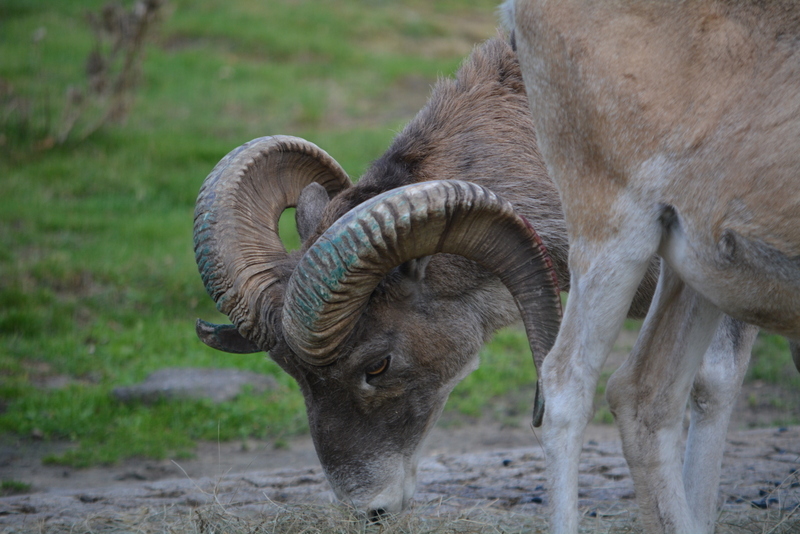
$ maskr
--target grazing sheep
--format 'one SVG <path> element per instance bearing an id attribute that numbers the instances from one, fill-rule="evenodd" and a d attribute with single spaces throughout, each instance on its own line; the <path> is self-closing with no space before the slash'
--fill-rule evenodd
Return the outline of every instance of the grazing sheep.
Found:
<path id="1" fill-rule="evenodd" d="M 498 37 L 477 48 L 454 77 L 436 84 L 428 103 L 354 186 L 332 157 L 305 140 L 283 136 L 260 138 L 234 150 L 215 167 L 200 190 L 195 217 L 195 248 L 199 270 L 209 293 L 234 326 L 198 322 L 198 335 L 210 346 L 232 352 L 265 351 L 299 383 L 306 402 L 310 430 L 320 461 L 337 496 L 376 516 L 404 508 L 414 492 L 418 458 L 423 440 L 436 421 L 452 388 L 478 365 L 479 350 L 497 329 L 524 318 L 537 366 L 553 342 L 560 319 L 560 298 L 553 272 L 563 290 L 569 290 L 566 231 L 558 195 L 541 162 L 517 58 L 508 43 Z M 298 229 L 304 244 L 301 251 L 287 254 L 277 234 L 278 217 L 288 206 L 297 206 Z M 642 317 L 648 307 L 659 268 L 655 259 L 629 312 Z M 541 418 L 541 397 L 534 417 Z"/>

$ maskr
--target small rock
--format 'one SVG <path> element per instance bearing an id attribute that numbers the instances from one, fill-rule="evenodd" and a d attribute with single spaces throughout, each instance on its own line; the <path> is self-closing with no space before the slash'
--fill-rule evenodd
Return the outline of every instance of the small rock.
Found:
<path id="1" fill-rule="evenodd" d="M 18 513 L 25 514 L 34 514 L 38 513 L 38 511 L 36 507 L 27 504 L 23 504 L 18 507 L 17 508 Z"/>
<path id="2" fill-rule="evenodd" d="M 194 493 L 185 497 L 181 502 L 186 505 L 193 507 L 197 507 L 205 505 L 210 503 L 211 499 L 207 494 L 198 493 Z"/>
<path id="3" fill-rule="evenodd" d="M 139 473 L 135 472 L 124 473 L 119 475 L 115 477 L 115 480 L 123 481 L 128 480 L 133 480 L 142 481 L 147 480 L 147 477 Z"/>
<path id="4" fill-rule="evenodd" d="M 751 501 L 752 506 L 761 509 L 767 509 L 770 505 L 779 503 L 779 500 L 776 498 L 766 498 L 759 500 L 755 501 Z"/>

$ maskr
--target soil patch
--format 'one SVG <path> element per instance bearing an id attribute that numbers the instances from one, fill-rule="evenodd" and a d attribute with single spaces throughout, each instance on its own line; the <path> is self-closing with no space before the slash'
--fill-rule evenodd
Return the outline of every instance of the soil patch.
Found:
<path id="1" fill-rule="evenodd" d="M 274 442 L 253 440 L 223 443 L 199 443 L 194 458 L 186 460 L 129 460 L 114 466 L 79 469 L 41 464 L 44 456 L 65 451 L 71 444 L 30 439 L 14 439 L 0 436 L 0 479 L 23 482 L 31 486 L 28 494 L 0 498 L 0 527 L 8 531 L 60 531 L 90 517 L 101 517 L 111 525 L 137 514 L 151 517 L 154 510 L 183 517 L 213 503 L 242 514 L 260 514 L 296 503 L 329 503 L 333 499 L 309 437 Z M 434 429 L 421 462 L 415 508 L 418 512 L 439 515 L 480 507 L 541 517 L 548 499 L 544 487 L 544 456 L 535 434 L 527 425 L 527 416 L 520 416 L 516 425 L 504 425 L 494 420 L 446 422 Z M 800 426 L 776 426 L 757 428 L 753 425 L 800 419 L 796 392 L 757 382 L 745 384 L 733 413 L 727 441 L 719 499 L 723 512 L 742 514 L 777 513 L 800 531 L 797 515 L 800 504 Z M 618 432 L 613 425 L 590 425 L 586 434 L 580 469 L 580 504 L 588 516 L 636 515 L 633 487 L 622 453 Z M 616 366 L 632 344 L 634 333 L 623 332 L 608 365 Z"/>
<path id="2" fill-rule="evenodd" d="M 107 526 L 136 525 L 135 521 L 152 518 L 156 510 L 161 522 L 191 516 L 216 505 L 238 518 L 280 513 L 288 503 L 332 503 L 332 494 L 308 441 L 295 439 L 289 450 L 275 450 L 263 443 L 249 451 L 235 450 L 232 444 L 202 447 L 197 459 L 171 464 L 150 461 L 107 469 L 90 469 L 55 477 L 47 488 L 46 472 L 39 472 L 34 493 L 0 499 L 0 526 L 10 532 L 57 532 L 75 527 L 91 517 Z M 483 423 L 477 427 L 435 432 L 421 461 L 414 511 L 439 516 L 480 508 L 538 517 L 545 513 L 545 458 L 540 446 L 531 445 L 531 434 L 518 429 L 500 429 Z M 796 514 L 800 503 L 800 427 L 735 431 L 728 435 L 719 501 L 725 513 L 755 514 L 771 510 L 788 517 L 795 527 L 800 527 Z M 580 465 L 580 506 L 587 517 L 636 515 L 632 482 L 614 428 L 593 425 L 589 430 Z M 174 468 L 183 474 L 176 478 Z"/>

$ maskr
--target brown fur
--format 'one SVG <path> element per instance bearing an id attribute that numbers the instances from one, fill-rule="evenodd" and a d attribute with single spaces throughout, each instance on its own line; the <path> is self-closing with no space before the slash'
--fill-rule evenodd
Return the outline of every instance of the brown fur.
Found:
<path id="1" fill-rule="evenodd" d="M 325 368 L 302 364 L 281 340 L 269 354 L 298 381 L 305 397 L 312 436 L 327 476 L 341 498 L 353 500 L 358 506 L 369 506 L 378 491 L 398 482 L 388 475 L 391 465 L 413 465 L 422 440 L 438 417 L 450 390 L 477 362 L 478 351 L 497 329 L 518 320 L 517 306 L 498 279 L 474 263 L 459 256 L 437 254 L 429 262 L 416 260 L 391 272 L 376 289 L 366 311 L 346 343 L 343 357 Z M 563 289 L 569 289 L 566 229 L 556 189 L 548 177 L 536 146 L 536 138 L 518 62 L 509 44 L 499 37 L 476 49 L 454 78 L 439 80 L 426 106 L 400 133 L 384 155 L 373 163 L 356 185 L 335 197 L 316 217 L 303 205 L 298 206 L 303 228 L 317 228 L 304 237 L 304 251 L 343 214 L 373 196 L 406 184 L 437 179 L 456 179 L 476 182 L 500 194 L 530 221 L 548 249 Z M 631 311 L 640 317 L 648 308 L 658 269 L 655 260 Z M 365 383 L 365 369 L 390 355 L 389 371 Z M 319 197 L 309 192 L 308 199 Z"/>

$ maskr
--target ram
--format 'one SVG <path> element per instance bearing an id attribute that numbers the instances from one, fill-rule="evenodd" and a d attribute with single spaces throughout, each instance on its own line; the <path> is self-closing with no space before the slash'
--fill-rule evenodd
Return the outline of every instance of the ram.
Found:
<path id="1" fill-rule="evenodd" d="M 374 515 L 402 510 L 414 492 L 417 462 L 423 440 L 436 421 L 453 386 L 477 366 L 479 350 L 498 328 L 524 319 L 535 361 L 539 364 L 555 338 L 560 319 L 560 290 L 569 290 L 566 230 L 557 193 L 541 162 L 517 59 L 509 44 L 497 37 L 475 50 L 453 79 L 440 80 L 427 104 L 355 185 L 329 155 L 305 140 L 284 136 L 259 138 L 232 151 L 212 171 L 202 186 L 195 213 L 195 253 L 206 289 L 233 325 L 198 322 L 198 335 L 207 345 L 230 352 L 268 351 L 272 359 L 297 380 L 305 399 L 310 430 L 320 462 L 337 496 Z M 297 227 L 304 243 L 301 250 L 287 254 L 277 233 L 278 216 L 289 206 L 296 206 Z M 641 317 L 646 312 L 658 273 L 655 259 L 630 312 Z"/>
<path id="2" fill-rule="evenodd" d="M 716 372 L 705 366 L 725 343 L 735 347 L 752 338 L 755 326 L 741 327 L 738 336 L 720 337 L 725 324 L 742 321 L 797 340 L 800 334 L 800 3 L 789 1 L 619 1 L 611 2 L 520 0 L 510 7 L 521 64 L 543 159 L 559 190 L 569 231 L 571 291 L 558 339 L 543 363 L 542 378 L 547 405 L 543 441 L 549 464 L 551 527 L 555 532 L 577 532 L 577 463 L 597 376 L 654 253 L 664 259 L 655 297 L 631 356 L 609 381 L 607 395 L 618 424 L 646 530 L 656 532 L 712 532 L 722 442 L 709 419 L 731 401 L 741 379 L 736 358 L 719 358 Z M 682 473 L 680 446 L 684 408 L 690 396 L 694 407 Z"/>

